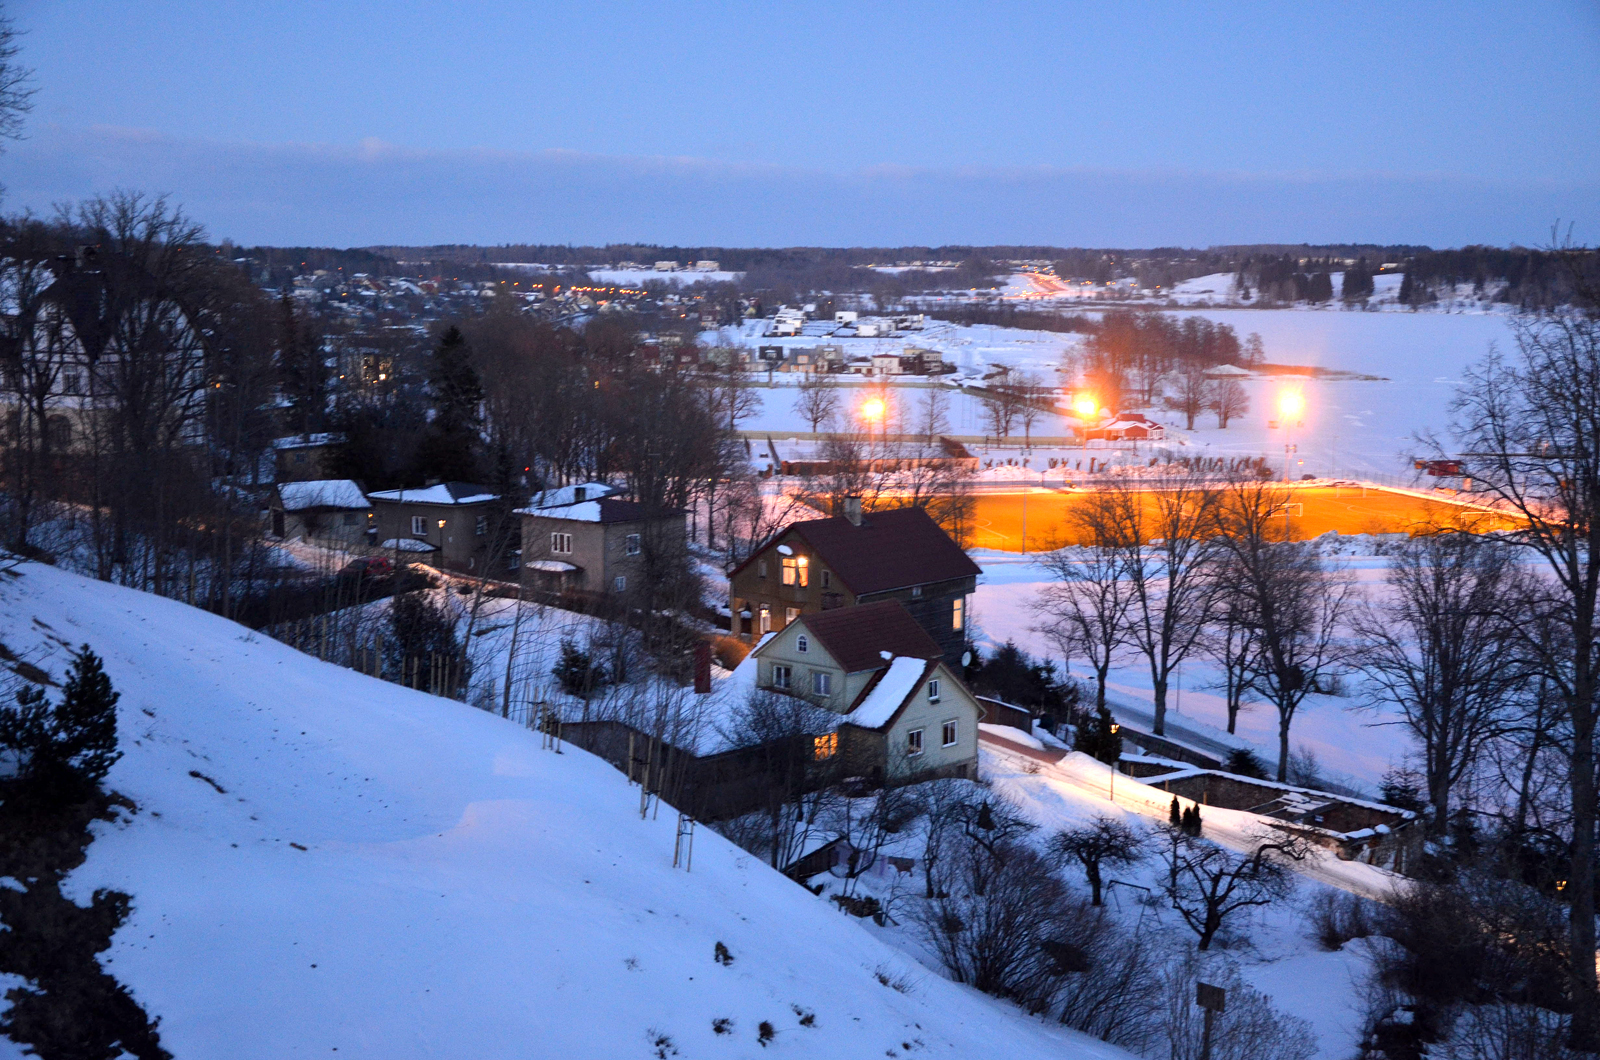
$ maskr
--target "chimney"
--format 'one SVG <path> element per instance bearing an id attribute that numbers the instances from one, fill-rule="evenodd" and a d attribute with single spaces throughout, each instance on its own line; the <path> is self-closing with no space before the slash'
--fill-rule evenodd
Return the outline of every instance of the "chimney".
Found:
<path id="1" fill-rule="evenodd" d="M 586 498 L 586 487 L 582 486 L 575 487 L 574 496 L 574 502 L 583 502 Z"/>
<path id="2" fill-rule="evenodd" d="M 852 525 L 860 527 L 862 521 L 862 506 L 861 497 L 857 495 L 844 497 L 843 504 L 843 515 Z"/>

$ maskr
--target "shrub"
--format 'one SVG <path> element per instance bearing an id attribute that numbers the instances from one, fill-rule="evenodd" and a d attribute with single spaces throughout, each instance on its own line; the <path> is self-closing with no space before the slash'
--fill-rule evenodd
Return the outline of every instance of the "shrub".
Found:
<path id="1" fill-rule="evenodd" d="M 1246 748 L 1240 748 L 1232 751 L 1225 762 L 1223 767 L 1226 772 L 1241 776 L 1257 779 L 1268 779 L 1265 765 L 1253 750 Z"/>
<path id="2" fill-rule="evenodd" d="M 1336 951 L 1352 939 L 1370 937 L 1376 930 L 1369 912 L 1370 902 L 1355 895 L 1323 889 L 1312 900 L 1309 912 L 1312 938 L 1329 951 Z"/>

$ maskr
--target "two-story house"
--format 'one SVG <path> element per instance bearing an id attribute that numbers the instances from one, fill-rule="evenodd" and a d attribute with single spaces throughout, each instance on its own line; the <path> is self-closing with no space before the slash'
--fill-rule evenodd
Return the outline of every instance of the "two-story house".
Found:
<path id="1" fill-rule="evenodd" d="M 380 549 L 394 552 L 400 560 L 421 559 L 441 567 L 493 578 L 508 573 L 508 557 L 513 546 L 500 524 L 500 497 L 484 486 L 453 481 L 434 484 L 423 488 L 380 491 L 367 495 L 374 513 L 368 540 Z"/>
<path id="2" fill-rule="evenodd" d="M 683 548 L 686 540 L 686 512 L 675 509 L 652 518 L 643 504 L 610 496 L 593 496 L 609 489 L 602 484 L 562 488 L 571 494 L 556 496 L 567 503 L 518 509 L 522 522 L 521 582 L 530 589 L 542 592 L 572 591 L 596 594 L 615 594 L 637 589 L 650 549 Z"/>
<path id="3" fill-rule="evenodd" d="M 845 515 L 794 523 L 773 537 L 730 574 L 730 633 L 753 642 L 765 633 L 782 630 L 802 615 L 896 599 L 939 646 L 946 664 L 957 665 L 963 650 L 969 597 L 981 571 L 961 548 L 923 509 L 914 507 L 862 514 L 859 498 L 849 498 Z"/>
<path id="4" fill-rule="evenodd" d="M 898 600 L 804 614 L 760 644 L 742 666 L 755 665 L 757 687 L 801 697 L 842 715 L 836 731 L 813 737 L 818 758 L 841 754 L 848 773 L 893 783 L 948 777 L 976 778 L 979 704 L 945 660 L 940 647 Z"/>

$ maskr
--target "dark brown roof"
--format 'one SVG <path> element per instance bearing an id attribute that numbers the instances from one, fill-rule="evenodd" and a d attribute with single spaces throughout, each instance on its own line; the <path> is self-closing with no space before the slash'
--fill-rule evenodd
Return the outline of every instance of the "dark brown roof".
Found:
<path id="1" fill-rule="evenodd" d="M 851 591 L 860 595 L 979 575 L 982 571 L 922 508 L 910 507 L 866 514 L 858 527 L 842 516 L 799 522 L 788 528 L 803 538 Z"/>
<path id="2" fill-rule="evenodd" d="M 805 628 L 848 673 L 877 669 L 889 665 L 881 653 L 887 651 L 893 656 L 935 659 L 942 657 L 942 649 L 897 600 L 882 602 L 804 614 L 797 619 Z"/>

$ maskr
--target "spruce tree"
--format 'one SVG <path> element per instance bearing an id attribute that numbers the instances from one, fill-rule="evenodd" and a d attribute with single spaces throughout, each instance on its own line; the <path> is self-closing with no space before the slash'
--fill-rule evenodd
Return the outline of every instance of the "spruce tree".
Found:
<path id="1" fill-rule="evenodd" d="M 1173 795 L 1169 810 L 1169 823 L 1172 828 L 1181 828 L 1182 822 L 1182 814 L 1178 797 Z"/>
<path id="2" fill-rule="evenodd" d="M 121 695 L 114 690 L 98 656 L 85 643 L 74 657 L 61 702 L 56 709 L 55 744 L 59 761 L 81 780 L 98 785 L 122 754 L 117 749 L 117 728 L 116 705 Z"/>

